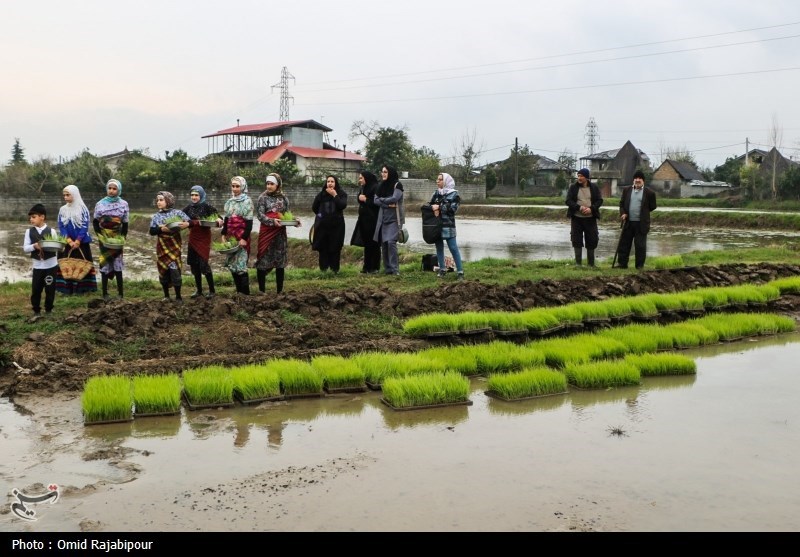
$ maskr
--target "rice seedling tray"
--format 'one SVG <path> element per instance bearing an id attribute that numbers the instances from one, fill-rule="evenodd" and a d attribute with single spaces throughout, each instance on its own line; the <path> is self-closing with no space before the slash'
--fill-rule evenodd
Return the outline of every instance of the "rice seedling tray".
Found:
<path id="1" fill-rule="evenodd" d="M 486 333 L 492 331 L 491 327 L 484 327 L 482 328 L 460 330 L 458 334 L 468 336 L 472 335 L 476 335 Z"/>
<path id="2" fill-rule="evenodd" d="M 235 405 L 235 401 L 227 402 L 222 402 L 211 404 L 193 404 L 189 399 L 185 392 L 182 393 L 182 398 L 184 402 L 188 409 L 193 411 L 196 410 L 206 409 L 223 408 L 229 408 Z"/>
<path id="3" fill-rule="evenodd" d="M 134 417 L 124 419 L 110 420 L 105 420 L 87 421 L 84 416 L 84 426 L 102 425 L 106 424 L 125 423 L 132 422 Z"/>
<path id="4" fill-rule="evenodd" d="M 633 314 L 632 313 L 629 313 L 625 314 L 613 316 L 609 318 L 611 322 L 617 323 L 624 322 L 632 318 Z"/>
<path id="5" fill-rule="evenodd" d="M 705 309 L 685 309 L 680 311 L 680 314 L 691 317 L 694 316 L 699 316 L 705 314 Z"/>
<path id="6" fill-rule="evenodd" d="M 368 388 L 367 384 L 359 386 L 341 387 L 337 388 L 331 387 L 323 387 L 324 391 L 329 394 L 346 393 L 354 393 L 367 392 Z"/>
<path id="7" fill-rule="evenodd" d="M 142 413 L 134 412 L 134 419 L 151 417 L 172 416 L 181 414 L 179 409 L 175 411 L 156 412 L 148 413 Z"/>
<path id="8" fill-rule="evenodd" d="M 473 401 L 469 400 L 456 402 L 427 405 L 404 407 L 395 407 L 384 398 L 379 399 L 383 404 L 396 411 L 405 411 L 429 409 L 456 406 L 469 406 L 473 405 Z"/>
<path id="9" fill-rule="evenodd" d="M 528 330 L 529 334 L 533 336 L 545 336 L 561 330 L 565 327 L 561 324 L 544 329 L 536 330 Z"/>
<path id="10" fill-rule="evenodd" d="M 424 336 L 430 338 L 450 336 L 456 335 L 459 333 L 456 331 L 435 331 L 429 332 L 421 336 Z"/>
<path id="11" fill-rule="evenodd" d="M 757 302 L 751 301 L 746 305 L 751 309 L 764 309 L 768 307 L 768 304 L 764 302 Z"/>
<path id="12" fill-rule="evenodd" d="M 295 399 L 316 398 L 320 398 L 324 397 L 324 391 L 319 393 L 311 393 L 289 394 L 284 394 L 283 396 L 285 400 Z"/>
<path id="13" fill-rule="evenodd" d="M 529 334 L 527 329 L 513 329 L 511 330 L 493 330 L 494 334 L 498 336 L 508 337 L 509 336 L 520 336 Z"/>
<path id="14" fill-rule="evenodd" d="M 659 315 L 647 316 L 640 315 L 636 315 L 633 317 L 634 321 L 641 322 L 652 322 L 657 320 L 658 316 Z"/>
<path id="15" fill-rule="evenodd" d="M 610 319 L 607 317 L 592 317 L 588 318 L 584 318 L 583 321 L 584 324 L 600 324 L 609 323 Z"/>
<path id="16" fill-rule="evenodd" d="M 295 226 L 299 223 L 298 222 L 297 220 L 284 220 L 286 221 L 281 221 L 281 225 L 284 226 Z"/>
<path id="17" fill-rule="evenodd" d="M 365 381 L 366 385 L 369 389 L 374 391 L 378 391 L 382 390 L 382 387 L 381 383 L 373 383 L 375 382 Z"/>
<path id="18" fill-rule="evenodd" d="M 515 402 L 520 401 L 537 399 L 544 398 L 561 395 L 568 394 L 568 390 L 563 391 L 559 392 L 542 395 L 538 395 L 526 397 L 514 398 L 507 398 L 492 390 L 484 391 L 485 395 L 491 398 L 508 402 Z"/>
<path id="19" fill-rule="evenodd" d="M 278 395 L 270 397 L 261 398 L 255 399 L 245 399 L 238 391 L 234 391 L 234 396 L 235 400 L 245 406 L 259 404 L 265 402 L 269 402 L 282 401 L 286 398 L 282 395 Z"/>
<path id="20" fill-rule="evenodd" d="M 40 240 L 40 245 L 42 249 L 50 251 L 55 250 L 60 252 L 64 250 L 66 244 L 56 241 L 44 240 Z"/>
<path id="21" fill-rule="evenodd" d="M 735 342 L 743 340 L 744 336 L 737 336 L 733 337 L 725 338 L 720 337 L 720 342 L 727 343 Z"/>

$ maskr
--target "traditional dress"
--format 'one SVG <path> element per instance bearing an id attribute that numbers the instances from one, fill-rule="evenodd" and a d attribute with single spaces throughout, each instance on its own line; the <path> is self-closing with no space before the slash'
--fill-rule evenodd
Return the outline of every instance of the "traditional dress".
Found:
<path id="1" fill-rule="evenodd" d="M 238 196 L 228 199 L 224 205 L 225 221 L 222 233 L 226 236 L 231 236 L 239 240 L 246 239 L 246 246 L 234 253 L 227 256 L 225 266 L 234 274 L 240 274 L 247 273 L 251 245 L 250 232 L 254 215 L 254 205 L 248 194 L 248 189 L 246 181 L 243 177 L 236 177 L 232 180 L 237 180 L 241 185 L 241 192 Z"/>
<path id="2" fill-rule="evenodd" d="M 130 213 L 128 203 L 119 197 L 122 191 L 122 185 L 118 180 L 112 179 L 106 185 L 113 184 L 118 187 L 118 196 L 106 196 L 95 205 L 94 212 L 94 220 L 98 222 L 95 231 L 110 237 L 126 236 Z M 100 272 L 104 274 L 112 274 L 116 272 L 122 272 L 124 268 L 123 249 L 110 249 L 101 242 L 99 248 L 100 253 L 98 260 Z"/>
<path id="3" fill-rule="evenodd" d="M 206 194 L 202 186 L 196 185 L 191 188 L 190 193 L 197 192 L 201 195 L 198 202 L 187 205 L 182 211 L 190 218 L 190 226 L 188 238 L 188 246 L 187 261 L 193 274 L 207 274 L 213 272 L 209 263 L 212 238 L 211 228 L 200 225 L 199 221 L 218 216 L 218 209 L 206 202 Z"/>
<path id="4" fill-rule="evenodd" d="M 257 217 L 260 223 L 258 238 L 256 269 L 265 270 L 276 268 L 285 268 L 288 262 L 288 240 L 286 228 L 276 222 L 278 215 L 289 211 L 289 202 L 283 193 L 278 190 L 273 194 L 264 191 L 258 199 L 256 208 L 257 212 Z"/>
<path id="5" fill-rule="evenodd" d="M 164 232 L 159 229 L 167 220 L 177 216 L 186 223 L 191 219 L 182 211 L 174 208 L 174 196 L 168 192 L 158 192 L 158 195 L 163 196 L 166 202 L 166 207 L 153 215 L 150 225 L 150 234 L 157 236 L 156 248 L 157 262 L 157 267 L 159 275 L 159 281 L 165 289 L 171 284 L 178 290 L 181 284 L 181 257 L 182 243 L 180 228 Z"/>
<path id="6" fill-rule="evenodd" d="M 93 260 L 90 245 L 92 241 L 89 231 L 91 221 L 89 211 L 82 199 L 79 189 L 74 185 L 68 185 L 63 189 L 72 195 L 72 201 L 62 206 L 59 211 L 58 222 L 59 233 L 71 240 L 77 240 L 81 242 L 80 247 L 75 249 L 68 248 L 59 254 L 58 258 L 82 258 L 91 262 Z M 56 288 L 59 293 L 70 295 L 97 291 L 96 270 L 93 265 L 88 274 L 81 279 L 66 279 L 59 268 L 56 276 Z"/>

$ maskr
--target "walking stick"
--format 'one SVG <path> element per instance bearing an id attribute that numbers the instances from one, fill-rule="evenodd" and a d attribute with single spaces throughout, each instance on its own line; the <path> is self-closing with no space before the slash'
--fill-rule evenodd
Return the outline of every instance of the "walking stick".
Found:
<path id="1" fill-rule="evenodd" d="M 616 248 L 612 263 L 612 268 L 615 268 L 615 266 L 621 242 L 625 228 L 627 225 L 628 221 L 626 218 L 621 224 L 621 230 L 616 247 Z"/>

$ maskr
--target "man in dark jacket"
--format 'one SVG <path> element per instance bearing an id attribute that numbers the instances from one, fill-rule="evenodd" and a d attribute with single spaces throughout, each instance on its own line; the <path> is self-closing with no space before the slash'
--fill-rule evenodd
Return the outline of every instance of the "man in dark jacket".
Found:
<path id="1" fill-rule="evenodd" d="M 566 198 L 566 204 L 568 208 L 567 215 L 571 220 L 570 238 L 575 254 L 576 265 L 582 265 L 582 249 L 585 243 L 587 251 L 587 262 L 589 266 L 595 266 L 595 250 L 599 242 L 599 234 L 597 221 L 599 217 L 599 209 L 604 202 L 599 189 L 596 185 L 591 183 L 590 172 L 587 168 L 583 168 L 578 171 L 577 181 L 569 187 Z"/>
<path id="2" fill-rule="evenodd" d="M 621 235 L 618 254 L 619 268 L 627 268 L 632 244 L 635 249 L 635 269 L 643 269 L 646 257 L 646 245 L 647 237 L 650 227 L 650 212 L 657 208 L 655 191 L 644 186 L 644 173 L 638 169 L 634 174 L 633 185 L 624 187 L 620 202 L 620 211 L 623 228 Z"/>

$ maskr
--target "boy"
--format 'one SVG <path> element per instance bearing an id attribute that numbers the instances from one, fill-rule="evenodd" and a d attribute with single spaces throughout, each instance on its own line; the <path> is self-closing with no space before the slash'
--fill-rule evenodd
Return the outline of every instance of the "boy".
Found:
<path id="1" fill-rule="evenodd" d="M 33 271 L 31 295 L 30 299 L 34 315 L 30 322 L 35 322 L 41 316 L 41 296 L 44 289 L 45 295 L 45 314 L 50 315 L 53 309 L 55 296 L 56 271 L 58 267 L 57 252 L 42 249 L 39 242 L 51 235 L 52 230 L 46 223 L 46 210 L 43 204 L 35 204 L 28 213 L 31 227 L 26 231 L 23 248 L 24 252 L 31 254 Z"/>

